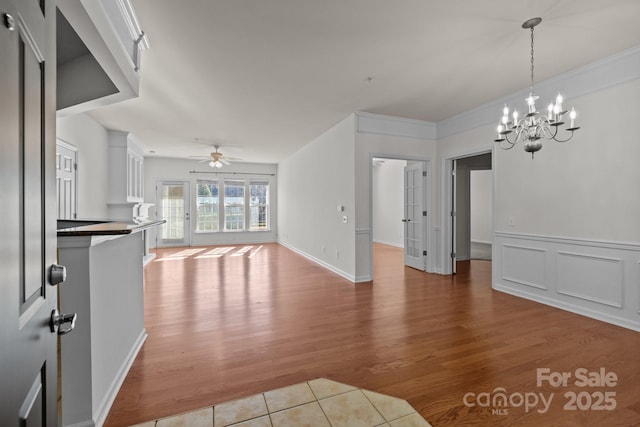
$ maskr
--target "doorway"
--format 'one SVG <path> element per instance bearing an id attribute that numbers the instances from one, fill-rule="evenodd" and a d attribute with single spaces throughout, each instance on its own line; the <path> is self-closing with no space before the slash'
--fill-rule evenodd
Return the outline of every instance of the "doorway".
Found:
<path id="1" fill-rule="evenodd" d="M 445 272 L 456 273 L 457 262 L 475 259 L 491 260 L 493 233 L 493 191 L 492 156 L 491 151 L 479 154 L 449 159 L 450 175 L 448 203 L 449 215 L 448 236 L 450 259 L 449 268 L 445 268 Z"/>
<path id="2" fill-rule="evenodd" d="M 189 181 L 158 181 L 156 188 L 157 214 L 158 218 L 165 221 L 156 235 L 156 243 L 158 247 L 179 246 L 189 246 L 190 242 L 190 212 Z"/>
<path id="3" fill-rule="evenodd" d="M 428 189 L 428 161 L 420 160 L 376 156 L 371 159 L 371 211 L 372 237 L 371 242 L 402 248 L 403 252 L 403 261 L 405 265 L 423 271 L 427 271 L 428 262 L 429 230 L 427 216 L 429 208 Z"/>

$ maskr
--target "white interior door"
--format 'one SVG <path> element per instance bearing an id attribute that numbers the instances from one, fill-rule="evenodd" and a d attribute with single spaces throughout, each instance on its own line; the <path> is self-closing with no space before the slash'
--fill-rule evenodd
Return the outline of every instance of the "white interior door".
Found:
<path id="1" fill-rule="evenodd" d="M 77 148 L 58 140 L 56 144 L 56 180 L 57 202 L 58 209 L 57 214 L 57 219 L 77 219 L 76 183 L 77 157 Z"/>
<path id="2" fill-rule="evenodd" d="M 157 232 L 157 246 L 188 246 L 190 243 L 190 214 L 189 181 L 160 181 L 157 186 L 157 195 L 156 199 L 157 209 L 157 217 L 166 221 Z"/>
<path id="3" fill-rule="evenodd" d="M 424 199 L 424 194 L 426 177 L 425 166 L 424 162 L 413 162 L 404 168 L 404 216 L 403 220 L 404 226 L 404 257 L 405 265 L 424 271 L 426 270 L 426 245 L 425 232 L 426 214 Z"/>
<path id="4" fill-rule="evenodd" d="M 457 243 L 456 245 L 457 235 L 457 204 L 456 200 L 457 196 L 457 183 L 456 176 L 457 160 L 452 160 L 452 165 L 451 184 L 452 182 L 451 191 L 452 198 L 451 201 L 451 208 L 450 212 L 451 218 L 451 253 L 450 253 L 452 265 L 452 274 L 456 274 L 456 251 Z"/>

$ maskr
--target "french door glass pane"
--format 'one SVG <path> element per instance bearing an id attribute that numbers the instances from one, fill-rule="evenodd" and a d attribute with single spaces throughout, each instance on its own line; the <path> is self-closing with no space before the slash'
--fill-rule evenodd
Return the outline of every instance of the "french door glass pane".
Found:
<path id="1" fill-rule="evenodd" d="M 180 240 L 184 239 L 184 218 L 185 214 L 184 197 L 184 189 L 183 184 L 163 184 L 162 191 L 162 218 L 166 221 L 162 227 L 162 240 Z"/>
<path id="2" fill-rule="evenodd" d="M 217 232 L 219 229 L 219 217 L 218 213 L 219 209 L 219 190 L 217 181 L 198 181 L 197 186 L 197 218 L 196 231 L 207 232 Z"/>
<path id="3" fill-rule="evenodd" d="M 243 231 L 245 222 L 245 204 L 244 200 L 245 194 L 245 190 L 244 181 L 237 181 L 225 180 L 224 185 L 224 208 L 225 222 L 224 226 L 225 231 Z"/>
<path id="4" fill-rule="evenodd" d="M 250 231 L 267 230 L 270 228 L 269 217 L 269 186 L 268 182 L 256 181 L 251 181 L 249 186 L 250 196 L 250 222 L 249 227 Z"/>

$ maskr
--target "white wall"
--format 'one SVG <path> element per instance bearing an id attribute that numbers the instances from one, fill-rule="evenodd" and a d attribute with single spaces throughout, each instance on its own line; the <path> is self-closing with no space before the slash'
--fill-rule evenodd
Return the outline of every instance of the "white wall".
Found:
<path id="1" fill-rule="evenodd" d="M 278 214 L 278 181 L 276 176 L 278 168 L 275 164 L 233 163 L 220 169 L 215 174 L 207 164 L 192 160 L 150 157 L 146 157 L 144 161 L 144 202 L 156 205 L 156 184 L 160 181 L 186 181 L 190 182 L 191 232 L 191 246 L 221 244 L 233 243 L 237 244 L 248 243 L 275 242 L 277 238 Z M 242 232 L 195 233 L 196 221 L 196 183 L 198 179 L 216 179 L 220 179 L 225 177 L 269 179 L 270 183 L 270 199 L 271 231 Z M 149 230 L 150 247 L 156 247 L 156 226 Z M 149 210 L 150 217 L 156 216 L 155 206 Z M 197 171 L 202 173 L 190 173 L 190 171 Z"/>
<path id="2" fill-rule="evenodd" d="M 404 168 L 408 162 L 404 160 L 384 159 L 382 163 L 373 166 L 372 172 L 373 200 L 373 241 L 398 247 L 404 247 L 404 226 L 402 222 L 404 215 Z"/>
<path id="3" fill-rule="evenodd" d="M 354 142 L 355 116 L 351 115 L 302 148 L 278 165 L 278 189 L 279 205 L 278 228 L 278 242 L 314 260 L 350 280 L 355 280 L 355 248 L 354 233 L 355 229 L 354 182 Z M 338 206 L 344 206 L 344 212 L 338 212 Z M 342 216 L 347 216 L 347 222 L 343 223 Z"/>
<path id="4" fill-rule="evenodd" d="M 638 97 L 640 93 L 640 79 L 576 98 L 567 99 L 566 105 L 573 105 L 579 113 L 578 120 L 582 127 L 570 142 L 562 144 L 547 142 L 533 160 L 519 149 L 496 152 L 497 162 L 500 171 L 497 182 L 496 207 L 496 231 L 622 242 L 640 243 L 640 198 L 637 193 L 640 180 L 640 146 L 634 126 L 640 116 Z"/>
<path id="5" fill-rule="evenodd" d="M 493 239 L 493 175 L 491 170 L 470 170 L 470 210 L 471 214 L 470 223 L 471 223 L 470 238 L 471 242 L 491 244 Z"/>
<path id="6" fill-rule="evenodd" d="M 77 187 L 78 219 L 102 219 L 107 218 L 108 174 L 108 135 L 107 130 L 86 114 L 80 114 L 57 119 L 57 138 L 62 140 L 78 148 L 78 172 Z"/>

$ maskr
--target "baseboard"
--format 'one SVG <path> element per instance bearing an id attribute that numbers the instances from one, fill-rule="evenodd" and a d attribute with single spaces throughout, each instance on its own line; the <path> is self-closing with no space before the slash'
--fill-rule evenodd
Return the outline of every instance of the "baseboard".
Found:
<path id="1" fill-rule="evenodd" d="M 492 241 L 475 240 L 471 240 L 471 243 L 476 243 L 481 244 L 492 245 Z"/>
<path id="2" fill-rule="evenodd" d="M 95 418 L 95 427 L 102 427 L 107 417 L 113 403 L 125 379 L 128 372 L 144 343 L 147 337 L 146 329 L 143 329 L 137 339 L 129 353 L 118 371 L 96 413 Z"/>
<path id="3" fill-rule="evenodd" d="M 356 277 L 345 272 L 326 262 L 319 259 L 284 242 L 278 241 L 277 243 L 291 250 L 313 262 L 338 275 L 348 280 L 353 283 L 357 283 Z M 369 281 L 367 280 L 360 280 L 363 281 Z"/>
<path id="4" fill-rule="evenodd" d="M 627 319 L 616 316 L 609 315 L 605 313 L 594 311 L 587 308 L 530 293 L 517 289 L 511 288 L 494 282 L 493 289 L 518 297 L 530 300 L 539 303 L 587 317 L 636 331 L 640 333 L 640 323 L 631 321 Z"/>

